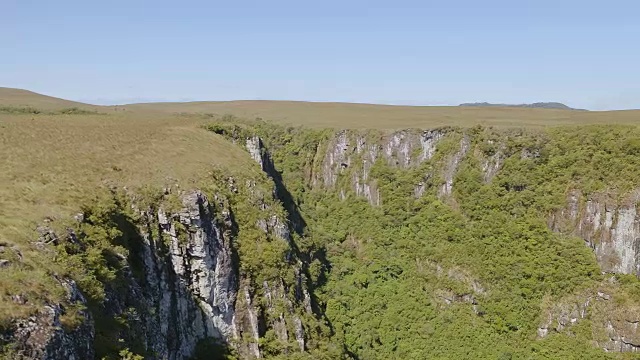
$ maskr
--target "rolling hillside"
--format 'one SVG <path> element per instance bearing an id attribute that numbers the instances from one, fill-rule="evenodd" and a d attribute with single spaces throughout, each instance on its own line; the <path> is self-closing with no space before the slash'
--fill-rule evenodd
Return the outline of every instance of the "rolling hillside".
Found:
<path id="1" fill-rule="evenodd" d="M 0 107 L 4 106 L 23 107 L 32 107 L 41 110 L 49 111 L 54 110 L 59 110 L 67 108 L 80 108 L 86 110 L 96 110 L 100 108 L 99 106 L 81 103 L 44 95 L 25 90 L 19 89 L 0 87 Z"/>
<path id="2" fill-rule="evenodd" d="M 591 112 L 531 108 L 501 107 L 479 107 L 401 106 L 366 104 L 281 101 L 229 101 L 223 102 L 155 103 L 126 105 L 126 109 L 137 112 L 185 113 L 232 114 L 239 117 L 250 118 L 260 117 L 267 120 L 285 124 L 301 125 L 317 128 L 372 128 L 383 129 L 428 128 L 443 126 L 471 126 L 478 125 L 502 127 L 542 127 L 562 125 L 605 124 L 640 124 L 640 110 Z"/>
<path id="3" fill-rule="evenodd" d="M 602 111 L 568 111 L 556 109 L 510 107 L 491 106 L 487 107 L 441 106 L 403 106 L 353 103 L 251 100 L 191 102 L 149 103 L 131 104 L 115 106 L 98 106 L 60 99 L 18 89 L 0 88 L 0 106 L 28 106 L 45 110 L 57 110 L 73 107 L 101 112 L 115 112 L 131 118 L 142 116 L 174 116 L 180 114 L 201 114 L 221 116 L 227 114 L 248 119 L 260 118 L 282 124 L 299 125 L 316 128 L 391 129 L 418 128 L 430 128 L 442 126 L 471 126 L 478 125 L 500 127 L 543 127 L 564 125 L 613 124 L 640 124 L 640 110 Z"/>

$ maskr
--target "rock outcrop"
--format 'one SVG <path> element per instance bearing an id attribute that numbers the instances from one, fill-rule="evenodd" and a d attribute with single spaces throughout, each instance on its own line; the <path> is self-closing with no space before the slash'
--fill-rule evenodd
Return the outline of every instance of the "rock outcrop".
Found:
<path id="1" fill-rule="evenodd" d="M 218 215 L 203 192 L 195 191 L 182 196 L 183 210 L 175 214 L 168 214 L 161 209 L 154 214 L 146 213 L 148 226 L 159 226 L 159 236 L 154 237 L 151 232 L 143 233 L 144 241 L 139 255 L 144 265 L 144 280 L 139 286 L 145 307 L 157 310 L 142 316 L 144 334 L 135 334 L 146 339 L 147 351 L 165 356 L 170 359 L 182 359 L 191 355 L 201 339 L 214 338 L 229 342 L 239 337 L 237 332 L 249 330 L 235 325 L 235 306 L 238 284 L 237 265 L 231 244 L 233 236 L 233 220 L 228 209 L 223 209 Z M 218 223 L 216 215 L 223 221 Z"/>
<path id="2" fill-rule="evenodd" d="M 640 270 L 640 218 L 637 208 L 640 193 L 636 192 L 632 193 L 622 200 L 618 200 L 605 193 L 594 194 L 588 197 L 583 196 L 579 191 L 573 191 L 568 194 L 567 207 L 550 218 L 550 225 L 552 229 L 571 234 L 583 238 L 588 246 L 592 248 L 603 271 L 608 272 L 638 275 Z"/>
<path id="3" fill-rule="evenodd" d="M 612 284 L 611 279 L 603 284 L 602 288 L 586 291 L 580 294 L 571 295 L 554 302 L 548 302 L 543 307 L 543 317 L 537 332 L 539 338 L 543 338 L 554 332 L 571 331 L 571 327 L 578 324 L 585 319 L 590 319 L 594 334 L 598 334 L 595 339 L 596 345 L 606 351 L 621 352 L 640 352 L 640 331 L 638 327 L 640 320 L 640 308 L 635 304 L 617 302 L 611 294 Z"/>
<path id="4" fill-rule="evenodd" d="M 55 360 L 60 359 L 81 360 L 94 358 L 94 338 L 95 334 L 93 320 L 90 313 L 82 308 L 77 314 L 80 318 L 80 325 L 71 330 L 66 330 L 61 322 L 61 318 L 70 310 L 61 304 L 47 304 L 35 314 L 25 319 L 16 320 L 11 331 L 0 337 L 1 341 L 14 344 L 11 357 L 17 359 L 36 359 Z M 67 293 L 67 306 L 77 305 L 84 307 L 86 300 L 72 280 L 58 280 Z M 14 297 L 14 301 L 19 302 L 23 301 L 19 295 Z"/>
<path id="5" fill-rule="evenodd" d="M 477 154 L 476 156 L 481 159 L 481 165 L 482 169 L 483 179 L 485 183 L 490 183 L 499 171 L 505 159 L 506 155 L 504 154 L 505 148 L 504 144 L 499 144 L 495 152 L 489 156 Z M 490 145 L 494 145 L 494 140 L 489 140 L 486 142 Z"/>
<path id="6" fill-rule="evenodd" d="M 478 102 L 474 103 L 463 103 L 458 106 L 465 107 L 503 107 L 526 108 L 554 109 L 557 110 L 584 110 L 572 108 L 562 103 L 556 102 L 539 102 L 527 104 L 497 104 L 485 102 Z"/>
<path id="7" fill-rule="evenodd" d="M 459 166 L 462 160 L 469 150 L 470 146 L 470 139 L 464 135 L 460 143 L 460 147 L 458 151 L 448 157 L 445 166 L 443 170 L 443 174 L 444 182 L 441 186 L 439 193 L 440 196 L 446 196 L 451 195 L 453 189 L 453 185 L 454 177 Z"/>
<path id="8" fill-rule="evenodd" d="M 373 165 L 380 159 L 392 166 L 406 169 L 417 166 L 431 159 L 435 154 L 438 143 L 448 134 L 449 130 L 445 129 L 424 130 L 407 130 L 386 134 L 375 135 L 354 131 L 343 130 L 335 134 L 325 147 L 319 147 L 322 152 L 316 158 L 320 159 L 320 171 L 315 173 L 311 185 L 340 190 L 341 197 L 345 197 L 347 192 L 354 192 L 356 196 L 366 198 L 371 205 L 380 205 L 382 201 L 376 181 L 370 175 Z M 340 176 L 350 175 L 345 181 L 339 181 Z M 451 169 L 451 173 L 455 173 L 455 169 Z M 417 195 L 421 190 L 416 190 Z"/>
<path id="9" fill-rule="evenodd" d="M 277 192 L 264 190 L 251 181 L 247 190 L 263 215 L 256 220 L 255 228 L 263 232 L 270 241 L 280 241 L 291 247 L 283 261 L 283 266 L 292 266 L 293 282 L 280 278 L 257 283 L 252 274 L 241 272 L 236 246 L 238 227 L 229 200 L 222 194 L 206 194 L 199 190 L 181 192 L 178 196 L 181 206 L 171 212 L 163 207 L 140 209 L 139 223 L 124 224 L 120 230 L 135 242 L 128 257 L 120 256 L 126 264 L 121 270 L 125 285 L 105 284 L 105 299 L 101 305 L 82 312 L 85 320 L 72 330 L 61 328 L 59 318 L 64 312 L 64 304 L 48 304 L 37 314 L 27 319 L 16 320 L 10 331 L 3 335 L 3 342 L 12 344 L 12 351 L 29 359 L 90 359 L 94 357 L 94 334 L 97 328 L 92 319 L 92 310 L 104 318 L 125 319 L 127 326 L 120 329 L 112 329 L 114 341 L 121 338 L 126 344 L 138 344 L 137 349 L 149 359 L 182 360 L 192 356 L 202 341 L 213 341 L 234 348 L 242 358 L 261 358 L 260 338 L 272 328 L 282 343 L 294 342 L 299 351 L 305 351 L 307 334 L 303 320 L 299 314 L 308 313 L 313 317 L 310 293 L 306 286 L 304 265 L 297 255 L 286 219 L 264 199 Z M 69 290 L 69 303 L 86 303 L 73 282 L 64 280 L 64 284 Z M 228 179 L 227 184 L 231 193 L 237 190 L 234 180 Z M 68 240 L 55 236 L 61 243 Z"/>

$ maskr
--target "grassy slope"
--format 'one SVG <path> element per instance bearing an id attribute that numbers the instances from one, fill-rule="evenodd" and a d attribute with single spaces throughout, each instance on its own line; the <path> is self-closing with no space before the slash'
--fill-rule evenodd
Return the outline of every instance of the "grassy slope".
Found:
<path id="1" fill-rule="evenodd" d="M 318 128 L 332 127 L 339 128 L 371 128 L 386 129 L 429 128 L 443 126 L 471 126 L 479 124 L 487 126 L 506 127 L 539 127 L 559 125 L 592 124 L 640 124 L 640 110 L 596 112 L 519 108 L 508 108 L 492 107 L 488 108 L 374 105 L 370 104 L 299 102 L 290 101 L 231 101 L 225 102 L 158 103 L 125 105 L 128 110 L 141 113 L 147 112 L 168 113 L 188 112 L 193 113 L 232 114 L 240 117 L 251 118 L 260 117 L 286 124 L 301 125 Z"/>
<path id="2" fill-rule="evenodd" d="M 28 244 L 37 240 L 36 226 L 47 217 L 63 221 L 79 211 L 79 207 L 101 188 L 111 187 L 134 189 L 140 186 L 164 187 L 179 184 L 182 189 L 194 188 L 201 179 L 208 177 L 213 166 L 229 169 L 231 173 L 260 171 L 258 167 L 243 150 L 200 126 L 208 120 L 163 115 L 131 114 L 121 111 L 110 111 L 105 114 L 12 114 L 0 112 L 0 217 L 0 247 L 17 249 L 22 256 L 23 267 L 10 266 L 0 269 L 0 329 L 8 317 L 20 315 L 34 307 L 18 307 L 8 296 L 28 289 L 33 296 L 60 297 L 47 271 L 59 271 L 46 256 Z M 50 109 L 66 108 L 71 104 L 63 100 L 59 102 L 27 93 L 30 102 L 18 102 L 20 106 L 46 106 Z M 12 264 L 18 264 L 12 251 L 2 251 L 0 258 L 8 258 Z M 3 91 L 2 100 L 13 98 Z M 37 299 L 31 298 L 30 302 L 37 306 Z"/>
<path id="3" fill-rule="evenodd" d="M 205 176 L 212 165 L 223 166 L 231 165 L 240 169 L 251 168 L 251 160 L 242 150 L 210 132 L 200 128 L 201 121 L 188 119 L 177 120 L 165 117 L 139 116 L 134 119 L 126 115 L 0 115 L 0 181 L 0 240 L 7 229 L 7 223 L 39 220 L 47 216 L 55 218 L 73 208 L 80 197 L 91 193 L 97 186 L 108 185 L 135 187 L 145 185 L 155 185 L 190 184 Z"/>
<path id="4" fill-rule="evenodd" d="M 75 107 L 87 110 L 97 110 L 103 107 L 61 99 L 39 94 L 30 91 L 18 89 L 0 87 L 0 106 L 14 106 L 23 107 L 27 106 L 47 111 L 54 110 L 58 110 L 66 108 L 73 108 Z"/>

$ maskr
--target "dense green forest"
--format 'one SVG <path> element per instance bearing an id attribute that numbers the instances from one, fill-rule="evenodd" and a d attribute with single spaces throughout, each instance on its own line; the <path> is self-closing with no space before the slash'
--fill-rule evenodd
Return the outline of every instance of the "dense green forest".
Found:
<path id="1" fill-rule="evenodd" d="M 262 138 L 291 196 L 292 203 L 284 206 L 299 210 L 306 224 L 297 240 L 300 249 L 311 261 L 310 272 L 315 292 L 333 333 L 329 341 L 344 345 L 344 355 L 360 359 L 452 359 L 475 358 L 498 359 L 602 359 L 634 356 L 603 352 L 593 344 L 606 339 L 603 331 L 589 316 L 571 328 L 540 339 L 535 336 L 546 304 L 597 286 L 606 279 L 616 282 L 616 296 L 621 303 L 639 301 L 637 280 L 628 278 L 623 282 L 602 274 L 591 250 L 580 239 L 550 231 L 546 221 L 550 214 L 562 208 L 571 189 L 580 189 L 586 193 L 607 190 L 623 194 L 633 188 L 640 173 L 640 134 L 636 128 L 594 126 L 550 129 L 546 131 L 495 130 L 478 127 L 471 129 L 448 129 L 449 135 L 439 143 L 435 156 L 429 161 L 410 168 L 393 167 L 380 158 L 372 167 L 370 176 L 377 181 L 382 201 L 381 206 L 372 206 L 339 182 L 348 183 L 352 175 L 348 167 L 339 175 L 338 186 L 332 190 L 310 186 L 316 153 L 322 152 L 332 132 L 279 127 L 265 123 L 238 125 L 227 120 L 209 127 L 233 141 L 255 134 Z M 442 181 L 437 172 L 463 136 L 471 142 L 471 148 L 460 162 L 451 197 L 438 196 L 438 188 Z M 498 150 L 505 161 L 493 181 L 484 182 L 479 158 L 493 156 Z M 418 182 L 426 182 L 427 189 L 419 198 L 413 194 Z M 379 132 L 368 132 L 364 135 L 374 140 L 385 136 Z M 427 172 L 434 175 L 425 180 Z"/>

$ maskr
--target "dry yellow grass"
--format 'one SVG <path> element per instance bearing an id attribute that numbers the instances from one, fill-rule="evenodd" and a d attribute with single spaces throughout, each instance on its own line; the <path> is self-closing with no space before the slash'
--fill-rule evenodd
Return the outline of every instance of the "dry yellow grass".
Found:
<path id="1" fill-rule="evenodd" d="M 127 114 L 91 115 L 12 115 L 0 114 L 0 201 L 0 239 L 9 237 L 16 238 L 6 233 L 28 228 L 19 224 L 41 220 L 45 217 L 58 217 L 75 209 L 78 205 L 80 198 L 92 193 L 94 188 L 106 185 L 125 186 L 133 188 L 144 185 L 164 186 L 178 183 L 185 187 L 205 177 L 214 165 L 239 169 L 251 169 L 255 166 L 245 152 L 216 135 L 201 128 L 203 121 L 198 119 L 148 116 L 131 117 Z"/>
<path id="2" fill-rule="evenodd" d="M 289 101 L 231 101 L 227 102 L 154 103 L 146 104 L 135 104 L 124 106 L 128 111 L 139 113 L 155 112 L 160 113 L 209 113 L 221 115 L 228 114 L 251 119 L 257 117 L 285 124 L 301 125 L 318 128 L 370 128 L 385 129 L 430 128 L 444 126 L 470 126 L 479 125 L 501 127 L 540 127 L 564 125 L 603 124 L 640 124 L 640 110 L 595 112 L 521 108 L 506 108 L 406 106 L 376 105 L 370 104 L 301 102 Z"/>
<path id="3" fill-rule="evenodd" d="M 109 111 L 104 114 L 12 114 L 0 112 L 0 248 L 0 259 L 9 260 L 11 265 L 0 268 L 0 328 L 12 318 L 24 316 L 36 310 L 44 299 L 59 299 L 64 293 L 49 274 L 65 270 L 54 265 L 48 255 L 29 245 L 38 238 L 36 228 L 46 217 L 66 221 L 99 189 L 108 186 L 132 189 L 142 186 L 162 187 L 179 185 L 183 189 L 194 188 L 206 181 L 214 167 L 226 169 L 232 174 L 252 172 L 259 174 L 259 167 L 245 151 L 202 127 L 208 120 L 196 117 L 177 117 L 165 114 L 131 114 L 127 112 Z M 41 109 L 60 109 L 71 105 L 64 101 L 56 103 L 47 98 L 43 102 L 27 92 L 27 98 L 11 105 L 29 106 Z M 20 294 L 29 301 L 22 306 L 11 299 L 11 295 Z"/>
<path id="4" fill-rule="evenodd" d="M 21 107 L 28 106 L 43 110 L 56 110 L 75 107 L 90 110 L 96 110 L 102 107 L 56 98 L 39 94 L 30 91 L 18 89 L 0 87 L 0 106 L 17 106 Z"/>

